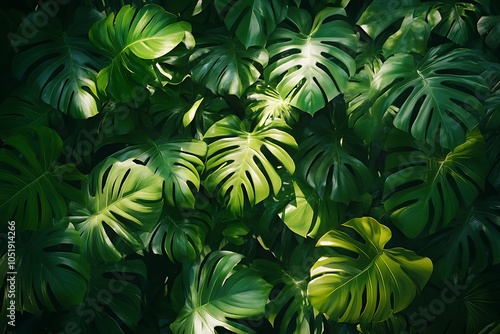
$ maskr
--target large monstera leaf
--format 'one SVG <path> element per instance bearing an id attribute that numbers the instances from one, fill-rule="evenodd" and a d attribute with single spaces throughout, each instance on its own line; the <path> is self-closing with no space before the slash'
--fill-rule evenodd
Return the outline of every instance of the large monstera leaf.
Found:
<path id="1" fill-rule="evenodd" d="M 203 85 L 209 89 L 215 94 L 225 95 L 228 94 L 239 96 L 259 78 L 263 67 L 267 65 L 269 57 L 267 52 L 264 48 L 258 47 L 251 47 L 246 49 L 240 41 L 231 37 L 225 32 L 214 31 L 201 36 L 197 40 L 197 48 L 189 59 L 192 64 L 192 74 L 193 80 Z"/>
<path id="2" fill-rule="evenodd" d="M 349 77 L 355 73 L 355 61 L 344 49 L 356 50 L 357 39 L 350 26 L 344 19 L 345 11 L 341 8 L 326 8 L 318 13 L 313 22 L 307 12 L 290 9 L 288 18 L 294 25 L 296 29 L 279 28 L 270 36 L 268 49 L 271 59 L 270 65 L 265 69 L 265 78 L 269 83 L 277 82 L 276 89 L 283 98 L 289 98 L 291 105 L 309 113 L 313 114 L 327 103 L 344 91 Z"/>
<path id="3" fill-rule="evenodd" d="M 275 165 L 268 159 L 273 158 L 285 168 L 289 173 L 293 173 L 295 164 L 283 146 L 296 147 L 296 142 L 291 135 L 282 130 L 287 128 L 283 121 L 276 121 L 265 126 L 256 128 L 250 132 L 245 127 L 245 123 L 241 122 L 238 117 L 233 115 L 225 118 L 212 126 L 205 135 L 205 139 L 217 139 L 208 146 L 208 159 L 206 163 L 207 177 L 204 182 L 205 186 L 211 192 L 217 191 L 219 200 L 225 203 L 230 211 L 237 215 L 241 214 L 247 201 L 252 206 L 267 198 L 272 193 L 276 195 L 281 187 L 282 181 Z"/>
<path id="4" fill-rule="evenodd" d="M 401 53 L 393 56 L 388 59 L 373 79 L 369 97 L 373 104 L 372 108 L 382 113 L 386 111 L 394 104 L 400 109 L 394 120 L 394 127 L 410 133 L 417 139 L 432 145 L 438 144 L 443 147 L 451 149 L 464 142 L 466 130 L 471 130 L 479 124 L 478 117 L 483 111 L 481 103 L 476 96 L 477 93 L 489 91 L 485 81 L 480 75 L 481 69 L 478 65 L 478 54 L 466 49 L 455 49 L 450 51 L 448 45 L 443 45 L 430 50 L 418 64 L 410 54 Z"/>
<path id="5" fill-rule="evenodd" d="M 71 219 L 80 233 L 85 245 L 84 254 L 90 258 L 108 261 L 116 261 L 121 259 L 122 255 L 143 249 L 144 246 L 140 238 L 141 232 L 149 231 L 158 221 L 163 204 L 162 195 L 162 188 L 163 180 L 151 171 L 148 167 L 136 164 L 131 159 L 123 162 L 116 162 L 110 165 L 107 161 L 93 170 L 85 186 L 86 198 L 84 203 L 71 203 Z"/>
<path id="6" fill-rule="evenodd" d="M 495 265 L 500 263 L 500 197 L 494 196 L 477 202 L 467 209 L 459 209 L 456 220 L 449 228 L 444 230 L 425 243 L 425 249 L 422 251 L 429 255 L 434 261 L 435 269 L 435 275 L 440 279 L 444 279 L 458 273 L 461 278 L 471 274 L 477 274 L 483 271 L 490 265 Z"/>
<path id="7" fill-rule="evenodd" d="M 75 18 L 66 30 L 62 30 L 60 24 L 56 19 L 52 19 L 50 23 L 37 30 L 33 38 L 29 40 L 27 47 L 17 54 L 13 62 L 13 68 L 15 75 L 19 78 L 24 78 L 40 96 L 42 100 L 57 109 L 79 119 L 91 117 L 98 113 L 99 103 L 97 97 L 96 82 L 96 74 L 103 65 L 93 52 L 93 48 L 86 35 L 91 25 L 102 17 L 97 11 L 79 9 L 75 14 Z M 33 22 L 34 18 L 27 18 L 24 22 Z M 37 10 L 30 15 L 38 15 Z"/>
<path id="8" fill-rule="evenodd" d="M 287 1 L 283 0 L 241 0 L 237 1 L 227 0 L 215 0 L 215 6 L 220 15 L 224 15 L 224 23 L 229 30 L 235 29 L 236 37 L 248 48 L 254 46 L 264 47 L 267 40 L 267 36 L 272 33 L 278 24 L 285 19 L 287 11 Z"/>
<path id="9" fill-rule="evenodd" d="M 246 267 L 237 266 L 242 259 L 242 255 L 227 251 L 216 251 L 209 254 L 202 262 L 198 261 L 189 266 L 185 266 L 182 275 L 177 279 L 182 279 L 185 301 L 175 321 L 170 327 L 174 334 L 201 333 L 215 333 L 215 327 L 222 327 L 234 333 L 254 333 L 252 329 L 234 320 L 245 319 L 264 315 L 265 307 L 271 286 L 254 271 Z"/>
<path id="10" fill-rule="evenodd" d="M 416 295 L 426 284 L 432 272 L 432 262 L 427 258 L 420 257 L 413 252 L 402 248 L 384 249 L 385 245 L 391 238 L 392 234 L 389 228 L 379 223 L 375 219 L 368 217 L 352 219 L 342 225 L 356 231 L 363 241 L 353 237 L 340 229 L 329 231 L 318 241 L 317 246 L 330 247 L 337 253 L 333 255 L 321 257 L 311 268 L 311 280 L 308 287 L 308 292 L 312 305 L 318 310 L 327 314 L 331 320 L 342 322 L 379 322 L 388 319 L 390 315 L 406 308 L 412 301 Z"/>
<path id="11" fill-rule="evenodd" d="M 191 34 L 191 27 L 189 23 L 178 20 L 175 15 L 167 12 L 161 7 L 156 5 L 146 5 L 140 9 L 127 5 L 122 7 L 116 15 L 112 13 L 92 26 L 89 32 L 90 39 L 95 46 L 99 48 L 109 61 L 108 65 L 98 73 L 97 84 L 99 91 L 106 93 L 116 100 L 126 102 L 134 99 L 134 92 L 148 84 L 154 79 L 153 60 L 166 54 L 182 42 L 188 47 L 194 46 L 194 40 Z"/>
<path id="12" fill-rule="evenodd" d="M 58 220 L 66 216 L 67 212 L 67 200 L 77 200 L 83 197 L 79 190 L 64 182 L 64 180 L 77 180 L 82 175 L 76 171 L 73 165 L 67 165 L 57 166 L 57 162 L 62 150 L 62 140 L 54 130 L 42 127 L 35 127 L 26 129 L 3 139 L 6 146 L 15 149 L 1 148 L 0 153 L 0 160 L 2 164 L 0 168 L 0 181 L 2 185 L 2 191 L 0 191 L 0 217 L 3 221 L 14 220 L 18 222 L 17 230 L 34 230 L 50 227 Z"/>
<path id="13" fill-rule="evenodd" d="M 199 190 L 200 184 L 200 173 L 203 168 L 203 162 L 207 149 L 205 142 L 197 140 L 186 140 L 160 139 L 154 141 L 149 139 L 140 144 L 127 147 L 114 155 L 120 160 L 135 159 L 141 161 L 153 172 L 161 177 L 164 181 L 164 187 L 165 199 L 167 203 L 173 206 L 177 205 L 181 207 L 189 208 L 193 208 L 195 203 L 195 197 L 194 190 Z"/>
<path id="14" fill-rule="evenodd" d="M 396 171 L 385 180 L 384 194 L 385 200 L 384 207 L 390 213 L 390 217 L 394 224 L 408 237 L 413 238 L 420 234 L 425 230 L 432 234 L 447 225 L 455 216 L 460 206 L 470 206 L 484 186 L 488 170 L 488 162 L 486 157 L 484 140 L 479 130 L 475 129 L 467 134 L 466 142 L 458 146 L 452 151 L 447 154 L 425 154 L 422 150 L 416 151 L 395 152 L 389 155 L 386 160 L 386 170 Z"/>
<path id="15" fill-rule="evenodd" d="M 366 191 L 369 187 L 372 179 L 370 172 L 366 165 L 356 157 L 359 147 L 354 145 L 358 139 L 348 133 L 341 134 L 342 129 L 334 129 L 326 118 L 322 118 L 323 122 L 317 122 L 311 126 L 311 130 L 304 141 L 300 143 L 297 155 L 297 174 L 304 180 L 317 192 L 321 199 L 328 199 L 347 204 L 351 201 L 359 199 L 362 193 Z"/>
<path id="16" fill-rule="evenodd" d="M 87 261 L 81 253 L 82 241 L 77 231 L 71 225 L 67 228 L 61 227 L 54 227 L 36 232 L 16 233 L 16 266 L 17 272 L 16 279 L 17 291 L 16 296 L 17 306 L 21 309 L 34 314 L 44 310 L 54 311 L 75 305 L 81 304 L 85 296 L 90 275 L 90 270 Z M 7 261 L 6 254 L 0 261 Z"/>

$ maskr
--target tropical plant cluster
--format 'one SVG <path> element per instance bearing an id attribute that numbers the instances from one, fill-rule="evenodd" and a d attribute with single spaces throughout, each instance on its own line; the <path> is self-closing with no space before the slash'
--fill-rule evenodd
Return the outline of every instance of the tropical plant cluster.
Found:
<path id="1" fill-rule="evenodd" d="M 1 5 L 3 41 L 0 117 L 0 211 L 2 232 L 15 221 L 16 269 L 16 329 L 18 333 L 419 333 L 494 333 L 500 330 L 500 8 L 495 0 L 371 0 L 80 0 L 45 0 Z M 13 329 L 7 325 L 7 246 L 2 233 L 0 272 L 3 293 L 1 331 Z"/>

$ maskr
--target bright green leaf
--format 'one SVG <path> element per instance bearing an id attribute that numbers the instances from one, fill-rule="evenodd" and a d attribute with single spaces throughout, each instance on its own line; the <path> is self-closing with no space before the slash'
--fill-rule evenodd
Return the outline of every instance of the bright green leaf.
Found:
<path id="1" fill-rule="evenodd" d="M 109 166 L 109 163 L 98 166 L 94 169 L 84 187 L 86 198 L 84 203 L 72 203 L 70 220 L 74 223 L 84 242 L 84 254 L 91 259 L 97 259 L 101 258 L 106 261 L 116 261 L 121 259 L 124 254 L 134 251 L 142 250 L 144 246 L 140 238 L 140 232 L 149 231 L 158 221 L 163 203 L 162 196 L 162 188 L 163 180 L 152 172 L 148 167 L 136 164 L 131 159 L 123 162 L 115 162 Z M 126 244 L 131 250 L 121 248 L 122 242 Z"/>
<path id="2" fill-rule="evenodd" d="M 209 254 L 202 262 L 198 261 L 190 265 L 186 265 L 180 278 L 184 284 L 185 303 L 180 311 L 176 320 L 170 327 L 174 334 L 207 333 L 215 333 L 215 327 L 222 327 L 236 334 L 255 333 L 250 328 L 235 321 L 237 319 L 246 319 L 263 315 L 271 286 L 254 271 L 245 267 L 235 267 L 244 257 L 239 254 L 227 251 L 217 251 Z"/>
<path id="3" fill-rule="evenodd" d="M 311 28 L 306 22 L 310 21 L 309 13 L 302 11 L 296 15 L 297 21 L 292 21 L 296 27 L 296 31 L 280 27 L 270 36 L 268 49 L 271 59 L 270 65 L 266 68 L 264 73 L 267 83 L 277 82 L 276 89 L 282 97 L 290 100 L 291 105 L 312 114 L 324 107 L 326 103 L 343 92 L 347 84 L 348 78 L 355 73 L 355 61 L 344 49 L 356 50 L 357 39 L 351 27 L 345 20 L 345 10 L 341 8 L 327 8 L 317 13 Z"/>
<path id="4" fill-rule="evenodd" d="M 404 309 L 410 304 L 416 295 L 426 284 L 432 272 L 432 262 L 427 258 L 420 257 L 413 252 L 402 248 L 384 249 L 385 244 L 391 239 L 392 234 L 389 228 L 379 223 L 375 219 L 368 217 L 352 219 L 342 225 L 356 231 L 363 241 L 359 240 L 340 230 L 333 230 L 327 233 L 318 241 L 317 246 L 332 247 L 336 254 L 332 256 L 321 257 L 311 268 L 311 280 L 308 286 L 308 292 L 311 303 L 316 309 L 327 314 L 330 320 L 344 322 L 379 322 L 388 319 L 391 315 Z"/>
<path id="5" fill-rule="evenodd" d="M 296 147 L 296 143 L 293 137 L 281 129 L 287 128 L 284 122 L 278 120 L 263 127 L 257 127 L 251 132 L 247 130 L 242 122 L 234 115 L 225 118 L 212 126 L 205 135 L 205 139 L 218 139 L 208 145 L 208 159 L 206 164 L 207 176 L 204 183 L 209 192 L 217 191 L 219 200 L 227 205 L 228 209 L 236 215 L 241 214 L 247 200 L 252 207 L 266 198 L 272 193 L 277 194 L 281 187 L 282 182 L 276 167 L 268 160 L 272 155 L 288 172 L 293 173 L 295 165 L 292 159 L 282 146 Z M 263 152 L 264 147 L 268 153 Z"/>

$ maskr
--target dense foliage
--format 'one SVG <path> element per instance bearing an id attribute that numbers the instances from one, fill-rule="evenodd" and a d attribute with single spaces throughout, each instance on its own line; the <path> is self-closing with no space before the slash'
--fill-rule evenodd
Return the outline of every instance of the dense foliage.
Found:
<path id="1" fill-rule="evenodd" d="M 500 330 L 500 6 L 495 0 L 370 0 L 147 0 L 53 0 L 4 3 L 1 13 L 3 34 L 0 121 L 0 213 L 3 234 L 8 221 L 16 221 L 16 329 L 18 333 L 425 333 L 490 333 Z M 3 292 L 7 292 L 7 233 L 2 235 L 0 275 Z M 0 328 L 6 329 L 8 294 L 3 294 Z"/>

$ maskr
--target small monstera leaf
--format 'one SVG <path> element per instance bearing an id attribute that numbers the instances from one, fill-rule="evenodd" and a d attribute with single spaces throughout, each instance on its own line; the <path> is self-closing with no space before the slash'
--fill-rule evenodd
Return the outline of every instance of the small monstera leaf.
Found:
<path id="1" fill-rule="evenodd" d="M 480 11 L 477 5 L 473 3 L 456 0 L 452 1 L 437 1 L 428 14 L 429 17 L 433 17 L 436 24 L 433 30 L 433 32 L 447 38 L 453 42 L 460 45 L 465 45 L 469 40 L 471 34 L 472 36 L 476 27 L 474 23 L 471 19 L 479 15 Z"/>
<path id="2" fill-rule="evenodd" d="M 143 260 L 123 260 L 118 262 L 96 264 L 92 267 L 90 280 L 86 297 L 79 306 L 70 310 L 60 321 L 60 330 L 64 331 L 71 326 L 80 330 L 82 334 L 102 333 L 107 332 L 119 334 L 124 334 L 136 329 L 141 316 L 141 301 L 142 293 L 139 283 L 146 279 L 146 267 Z"/>
<path id="3" fill-rule="evenodd" d="M 185 217 L 180 217 L 168 215 L 164 215 L 152 232 L 148 234 L 147 243 L 152 250 L 154 254 L 167 254 L 170 261 L 191 262 L 196 260 L 200 254 L 204 246 L 205 239 L 208 228 L 207 224 L 202 220 Z"/>
<path id="4" fill-rule="evenodd" d="M 28 46 L 15 56 L 13 63 L 14 74 L 19 78 L 26 78 L 28 83 L 41 99 L 55 108 L 76 118 L 87 118 L 97 114 L 99 105 L 95 81 L 97 72 L 102 66 L 101 62 L 93 52 L 93 48 L 86 35 L 91 25 L 102 17 L 96 10 L 78 9 L 75 14 L 75 18 L 64 32 L 56 19 L 50 20 L 48 24 L 38 29 L 33 38 L 29 40 Z M 22 22 L 30 22 L 37 19 L 27 19 Z M 37 15 L 37 10 L 30 15 Z"/>
<path id="5" fill-rule="evenodd" d="M 290 101 L 281 97 L 279 93 L 271 86 L 259 83 L 248 92 L 247 98 L 248 104 L 246 109 L 250 119 L 254 120 L 259 126 L 264 125 L 277 119 L 282 119 L 290 126 L 298 121 L 299 115 L 299 111 L 290 105 Z"/>
<path id="6" fill-rule="evenodd" d="M 185 140 L 163 139 L 154 140 L 146 139 L 140 144 L 130 146 L 118 152 L 113 156 L 122 161 L 130 159 L 135 159 L 143 162 L 150 170 L 163 179 L 164 183 L 164 192 L 166 202 L 172 206 L 178 206 L 188 208 L 193 208 L 195 203 L 195 195 L 194 190 L 199 190 L 200 186 L 200 173 L 203 168 L 203 162 L 207 149 L 205 142 L 197 140 Z"/>
<path id="7" fill-rule="evenodd" d="M 479 91 L 489 91 L 485 81 L 480 75 L 481 69 L 478 65 L 478 55 L 472 51 L 463 49 L 456 49 L 449 51 L 449 46 L 443 45 L 430 50 L 417 65 L 412 55 L 403 53 L 392 56 L 384 64 L 373 80 L 370 92 L 370 100 L 374 102 L 372 108 L 382 113 L 388 110 L 391 105 L 395 104 L 400 109 L 394 120 L 394 127 L 410 133 L 417 139 L 432 145 L 438 144 L 443 147 L 451 149 L 464 142 L 466 130 L 472 130 L 479 123 L 477 113 L 483 113 L 483 108 L 475 93 Z"/>
<path id="8" fill-rule="evenodd" d="M 330 200 L 329 198 L 321 199 L 313 189 L 299 181 L 292 181 L 294 191 L 287 204 L 279 214 L 280 218 L 290 230 L 304 238 L 308 236 L 314 238 L 321 236 L 329 230 L 338 227 L 344 216 L 346 205 Z"/>
<path id="9" fill-rule="evenodd" d="M 116 15 L 112 13 L 92 26 L 89 32 L 89 36 L 92 43 L 101 50 L 108 59 L 110 63 L 98 73 L 97 80 L 98 89 L 119 101 L 126 102 L 134 98 L 133 91 L 151 82 L 155 76 L 151 60 L 161 57 L 169 52 L 182 42 L 189 47 L 193 46 L 194 40 L 191 34 L 191 26 L 188 22 L 179 21 L 175 15 L 167 12 L 161 7 L 156 5 L 146 5 L 140 9 L 127 5 L 122 7 Z"/>
<path id="10" fill-rule="evenodd" d="M 400 19 L 407 17 L 412 16 L 419 3 L 419 0 L 410 0 L 399 2 L 389 2 L 385 0 L 374 0 L 363 12 L 357 23 L 372 39 L 376 38 L 386 29 Z"/>
<path id="11" fill-rule="evenodd" d="M 296 148 L 296 143 L 293 137 L 281 129 L 287 128 L 283 121 L 278 120 L 263 127 L 256 127 L 252 132 L 246 131 L 244 122 L 241 122 L 237 116 L 231 115 L 214 124 L 205 135 L 205 139 L 218 139 L 208 145 L 208 159 L 206 163 L 207 178 L 203 181 L 209 192 L 217 192 L 219 200 L 227 205 L 228 209 L 236 215 L 241 215 L 246 201 L 253 206 L 266 198 L 272 193 L 276 195 L 280 189 L 282 182 L 276 167 L 269 159 L 274 157 L 289 173 L 293 173 L 295 165 L 292 159 L 283 147 L 285 145 Z"/>
<path id="12" fill-rule="evenodd" d="M 0 193 L 0 217 L 2 221 L 15 220 L 19 223 L 17 227 L 18 231 L 27 230 L 35 230 L 53 226 L 54 222 L 66 216 L 67 212 L 67 200 L 77 200 L 82 197 L 82 193 L 77 189 L 62 181 L 65 180 L 77 180 L 82 175 L 76 171 L 73 165 L 56 166 L 56 164 L 62 150 L 62 140 L 54 130 L 42 127 L 33 127 L 24 130 L 3 139 L 6 146 L 10 146 L 15 149 L 1 148 L 0 153 L 0 160 L 2 164 L 0 168 L 0 182 L 2 186 Z"/>
<path id="13" fill-rule="evenodd" d="M 86 198 L 84 203 L 71 203 L 71 219 L 80 233 L 85 245 L 84 254 L 92 259 L 102 259 L 106 261 L 116 261 L 121 259 L 123 254 L 141 250 L 144 246 L 140 238 L 141 232 L 148 231 L 157 223 L 162 209 L 162 188 L 163 180 L 152 172 L 148 167 L 137 164 L 130 160 L 122 162 L 116 162 L 110 165 L 109 161 L 96 167 L 92 172 L 84 188 L 86 192 Z M 124 248 L 123 242 L 130 248 Z"/>
<path id="14" fill-rule="evenodd" d="M 255 333 L 250 328 L 235 321 L 237 319 L 246 319 L 264 315 L 265 307 L 271 286 L 259 276 L 257 272 L 245 267 L 236 265 L 242 260 L 243 255 L 227 251 L 216 251 L 211 253 L 202 261 L 198 261 L 190 265 L 186 264 L 179 279 L 183 280 L 185 302 L 175 321 L 170 327 L 174 334 L 201 333 L 215 333 L 215 327 L 221 327 L 236 334 Z"/>
<path id="15" fill-rule="evenodd" d="M 314 254 L 317 249 L 310 249 L 313 247 L 303 244 L 295 248 L 290 255 L 289 266 L 284 266 L 279 263 L 262 259 L 257 259 L 252 262 L 252 268 L 258 271 L 266 281 L 273 285 L 275 290 L 270 293 L 273 297 L 266 306 L 266 317 L 276 330 L 274 331 L 280 334 L 291 333 L 295 334 L 310 333 L 320 334 L 325 332 L 324 323 L 326 319 L 324 315 L 314 310 L 309 300 L 307 293 L 307 286 L 309 279 L 309 266 L 308 261 L 314 261 L 319 257 Z"/>
<path id="16" fill-rule="evenodd" d="M 500 45 L 500 16 L 484 16 L 479 19 L 477 25 L 477 29 L 480 35 L 484 36 L 486 44 L 493 49 L 497 49 Z"/>
<path id="17" fill-rule="evenodd" d="M 353 200 L 357 200 L 369 187 L 372 179 L 370 172 L 366 165 L 356 157 L 356 152 L 359 151 L 358 147 L 353 145 L 357 139 L 346 131 L 345 135 L 340 134 L 341 130 L 333 128 L 327 119 L 321 118 L 322 122 L 318 121 L 311 126 L 311 130 L 304 141 L 300 143 L 297 155 L 297 175 L 307 182 L 318 194 L 321 199 L 328 199 L 346 204 Z"/>
<path id="18" fill-rule="evenodd" d="M 290 100 L 291 105 L 312 114 L 325 106 L 325 104 L 344 91 L 349 77 L 354 74 L 356 66 L 355 61 L 344 49 L 356 50 L 357 39 L 351 27 L 344 19 L 346 14 L 343 8 L 326 8 L 318 13 L 312 24 L 309 14 L 305 11 L 298 10 L 290 11 L 289 19 L 297 29 L 278 28 L 270 37 L 268 49 L 271 59 L 270 65 L 265 69 L 265 78 L 270 84 L 277 82 L 276 89 L 281 96 Z"/>
<path id="19" fill-rule="evenodd" d="M 278 24 L 285 19 L 287 11 L 287 1 L 283 0 L 240 0 L 236 1 L 228 0 L 215 0 L 215 6 L 219 14 L 224 16 L 224 23 L 229 30 L 235 29 L 236 35 L 246 48 L 254 46 L 264 47 L 267 41 L 266 37 L 273 32 Z"/>
<path id="20" fill-rule="evenodd" d="M 257 81 L 261 74 L 262 68 L 267 65 L 269 57 L 267 52 L 264 48 L 258 47 L 251 47 L 247 49 L 236 39 L 232 38 L 225 32 L 214 31 L 201 36 L 197 40 L 197 48 L 189 59 L 192 64 L 192 68 L 191 72 L 194 81 L 203 85 L 215 94 L 225 95 L 230 94 L 240 97 L 248 87 Z"/>
<path id="21" fill-rule="evenodd" d="M 433 233 L 445 226 L 454 218 L 461 206 L 470 206 L 484 186 L 488 170 L 488 162 L 486 157 L 484 140 L 479 130 L 475 129 L 467 134 L 466 142 L 458 146 L 448 154 L 426 154 L 422 151 L 397 152 L 389 155 L 386 160 L 386 170 L 396 171 L 385 180 L 384 194 L 385 200 L 384 207 L 389 213 L 392 221 L 407 237 L 414 238 L 427 229 L 429 233 Z"/>
<path id="22" fill-rule="evenodd" d="M 444 230 L 425 243 L 426 247 L 422 252 L 429 255 L 433 260 L 435 267 L 434 274 L 439 279 L 445 279 L 457 273 L 462 277 L 473 274 L 477 274 L 483 271 L 490 265 L 495 265 L 500 263 L 500 198 L 495 196 L 477 202 L 469 208 L 465 209 L 459 209 L 456 220 L 449 228 Z"/>
<path id="23" fill-rule="evenodd" d="M 317 246 L 330 247 L 335 251 L 335 255 L 321 257 L 311 268 L 311 280 L 308 286 L 308 292 L 311 303 L 318 310 L 327 314 L 329 318 L 334 321 L 355 323 L 360 322 L 379 322 L 388 319 L 391 315 L 404 309 L 410 304 L 416 295 L 426 284 L 432 274 L 432 262 L 427 258 L 420 257 L 412 251 L 401 248 L 384 249 L 385 244 L 391 239 L 392 234 L 389 228 L 379 223 L 375 219 L 368 217 L 352 219 L 342 225 L 352 229 L 357 232 L 363 241 L 359 241 L 347 233 L 340 230 L 332 230 L 327 233 L 318 241 Z"/>
<path id="24" fill-rule="evenodd" d="M 82 246 L 82 241 L 77 231 L 71 225 L 67 228 L 57 226 L 35 232 L 16 233 L 16 269 L 9 268 L 8 272 L 17 271 L 16 280 L 17 291 L 16 296 L 16 305 L 19 309 L 32 313 L 37 313 L 43 310 L 57 311 L 70 306 L 82 304 L 85 296 L 90 275 L 90 268 L 84 256 L 80 253 Z M 0 263 L 7 260 L 7 253 L 0 259 Z"/>

